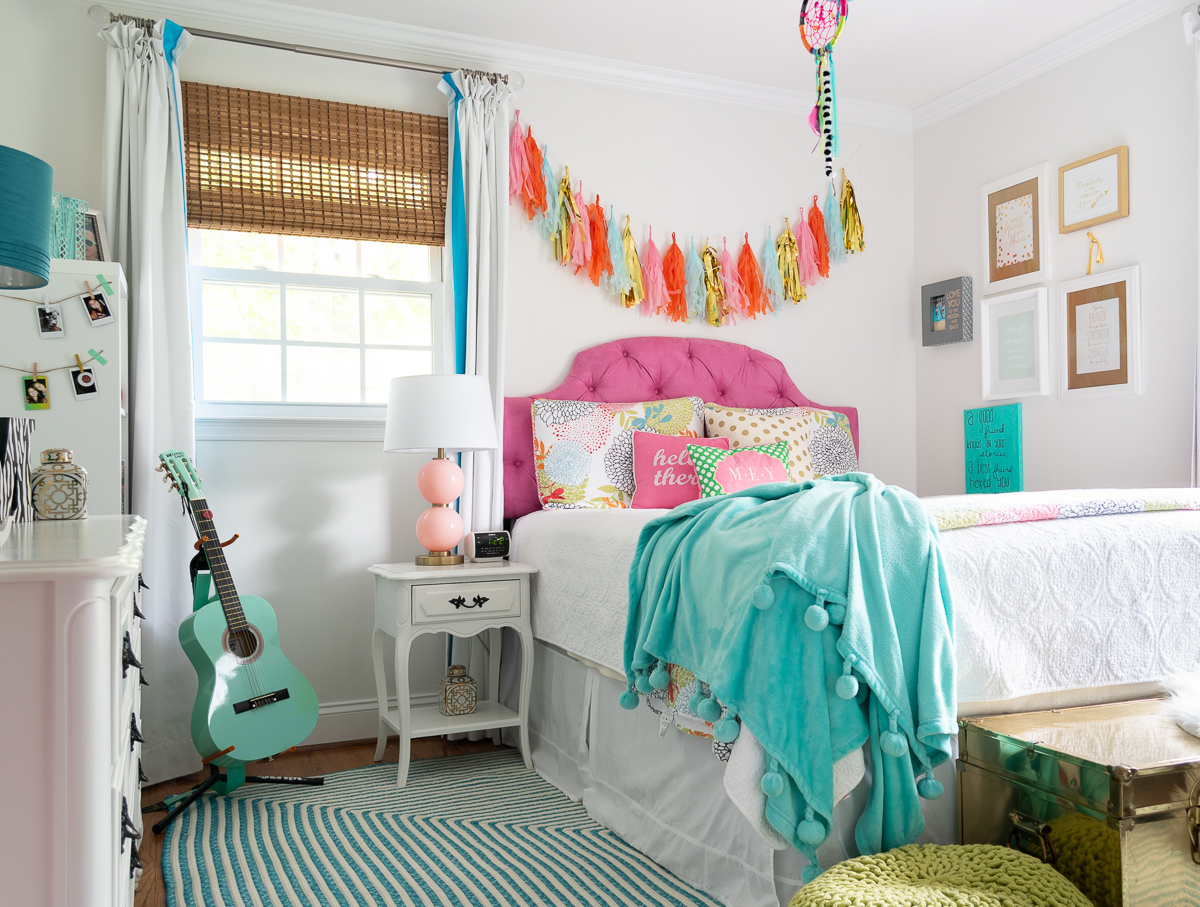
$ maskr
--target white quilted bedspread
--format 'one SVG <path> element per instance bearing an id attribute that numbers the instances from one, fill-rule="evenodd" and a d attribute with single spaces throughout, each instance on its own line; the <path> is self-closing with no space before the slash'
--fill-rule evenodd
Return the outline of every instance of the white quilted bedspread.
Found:
<path id="1" fill-rule="evenodd" d="M 960 702 L 985 702 L 1083 688 L 1154 681 L 1200 663 L 1200 511 L 1172 511 L 978 527 L 945 532 L 941 535 L 955 610 Z M 628 573 L 641 527 L 663 511 L 543 511 L 521 518 L 514 530 L 513 559 L 540 567 L 534 586 L 533 627 L 536 637 L 621 675 Z"/>

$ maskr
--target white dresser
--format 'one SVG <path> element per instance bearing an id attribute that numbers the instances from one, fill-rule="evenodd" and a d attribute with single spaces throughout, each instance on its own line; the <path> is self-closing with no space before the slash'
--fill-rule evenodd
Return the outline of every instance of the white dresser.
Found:
<path id="1" fill-rule="evenodd" d="M 140 662 L 140 619 L 134 616 L 146 523 L 138 516 L 95 516 L 79 521 L 52 521 L 17 524 L 0 551 L 0 687 L 4 692 L 0 714 L 0 903 L 86 907 L 132 904 L 136 875 L 130 858 L 137 844 L 121 834 L 124 814 L 133 828 L 127 834 L 141 834 L 139 779 L 140 744 L 130 739 L 140 718 L 140 670 L 128 664 L 127 649 Z"/>

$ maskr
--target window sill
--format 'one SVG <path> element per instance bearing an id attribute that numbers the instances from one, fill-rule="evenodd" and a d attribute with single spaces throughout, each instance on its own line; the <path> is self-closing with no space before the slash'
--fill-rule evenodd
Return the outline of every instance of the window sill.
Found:
<path id="1" fill-rule="evenodd" d="M 206 416 L 195 418 L 196 441 L 311 441 L 334 442 L 368 442 L 382 444 L 384 433 L 384 418 L 245 417 Z"/>

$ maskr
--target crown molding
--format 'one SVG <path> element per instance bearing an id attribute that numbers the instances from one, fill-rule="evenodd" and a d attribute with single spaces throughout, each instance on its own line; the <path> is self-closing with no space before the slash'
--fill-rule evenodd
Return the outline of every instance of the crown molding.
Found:
<path id="1" fill-rule="evenodd" d="M 812 92 L 728 79 L 491 39 L 382 21 L 266 0 L 121 0 L 112 9 L 139 15 L 168 16 L 186 28 L 189 23 L 218 30 L 227 29 L 239 34 L 324 46 L 343 44 L 340 48 L 447 67 L 522 71 L 610 86 L 807 115 L 816 98 Z M 906 108 L 842 97 L 838 103 L 839 118 L 846 123 L 911 132 L 911 112 Z"/>
<path id="2" fill-rule="evenodd" d="M 1143 26 L 1170 13 L 1176 13 L 1181 9 L 1179 0 L 1131 0 L 1119 9 L 1094 19 L 1086 25 L 1046 45 L 929 102 L 914 108 L 912 112 L 912 129 L 919 130 L 971 107 L 990 97 L 999 94 L 1088 52 L 1122 37 Z"/>

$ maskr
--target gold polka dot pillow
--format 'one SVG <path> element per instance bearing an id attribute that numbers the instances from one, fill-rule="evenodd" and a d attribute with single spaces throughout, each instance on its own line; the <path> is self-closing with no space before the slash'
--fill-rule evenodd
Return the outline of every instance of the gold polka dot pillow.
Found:
<path id="1" fill-rule="evenodd" d="M 840 412 L 804 407 L 767 409 L 730 407 L 709 402 L 705 407 L 705 428 L 707 437 L 728 438 L 731 449 L 788 441 L 790 475 L 794 482 L 857 471 L 858 465 L 848 417 Z"/>

